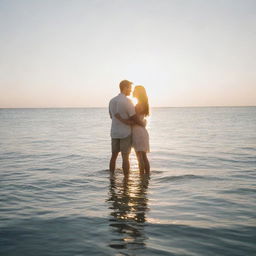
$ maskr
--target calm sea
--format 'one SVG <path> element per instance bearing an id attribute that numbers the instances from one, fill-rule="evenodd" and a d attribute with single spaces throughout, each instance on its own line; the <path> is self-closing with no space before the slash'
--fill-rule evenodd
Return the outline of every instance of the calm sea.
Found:
<path id="1" fill-rule="evenodd" d="M 120 158 L 117 163 L 118 169 L 114 178 L 110 179 L 108 171 L 108 163 L 110 155 L 110 122 L 107 109 L 103 108 L 65 109 L 0 109 L 0 255 L 46 256 L 51 255 L 190 255 L 214 256 L 219 255 L 256 255 L 256 107 L 212 107 L 210 108 L 156 108 L 152 110 L 149 126 L 151 149 L 149 156 L 152 170 L 150 179 L 140 177 L 134 153 L 131 154 L 131 174 L 128 181 L 123 180 Z"/>

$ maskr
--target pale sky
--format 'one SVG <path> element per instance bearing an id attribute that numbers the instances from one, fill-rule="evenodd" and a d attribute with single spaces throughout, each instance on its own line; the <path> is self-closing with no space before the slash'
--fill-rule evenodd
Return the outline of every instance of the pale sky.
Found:
<path id="1" fill-rule="evenodd" d="M 127 79 L 145 86 L 148 93 L 151 106 L 229 106 L 256 105 L 256 0 L 250 0 L 55 0 L 0 0 L 0 107 L 106 107 L 110 99 L 120 92 L 118 87 L 120 80 Z"/>

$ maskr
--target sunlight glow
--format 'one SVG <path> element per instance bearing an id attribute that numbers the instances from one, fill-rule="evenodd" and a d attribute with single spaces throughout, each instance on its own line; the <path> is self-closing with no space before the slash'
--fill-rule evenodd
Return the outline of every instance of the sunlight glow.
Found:
<path id="1" fill-rule="evenodd" d="M 127 97 L 132 101 L 132 102 L 134 106 L 137 104 L 138 100 L 135 98 L 131 96 L 133 95 Z"/>
<path id="2" fill-rule="evenodd" d="M 132 101 L 135 106 L 138 102 L 137 98 L 132 98 Z"/>

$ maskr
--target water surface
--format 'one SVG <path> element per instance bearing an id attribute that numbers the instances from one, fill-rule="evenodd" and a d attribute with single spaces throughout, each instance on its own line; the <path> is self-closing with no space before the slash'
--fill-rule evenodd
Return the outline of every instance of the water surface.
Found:
<path id="1" fill-rule="evenodd" d="M 219 108 L 153 108 L 149 124 L 151 152 L 149 156 L 152 169 L 150 178 L 140 177 L 134 153 L 131 157 L 131 174 L 128 180 L 124 180 L 121 169 L 117 170 L 114 177 L 110 178 L 107 170 L 110 153 L 110 140 L 109 136 L 110 122 L 107 109 L 0 109 L 0 255 L 201 255 L 256 255 L 256 225 L 256 107 Z M 119 158 L 117 166 L 122 166 Z"/>

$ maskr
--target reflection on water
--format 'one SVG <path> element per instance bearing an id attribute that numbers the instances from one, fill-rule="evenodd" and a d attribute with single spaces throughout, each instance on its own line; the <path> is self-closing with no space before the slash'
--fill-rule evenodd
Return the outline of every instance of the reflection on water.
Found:
<path id="1" fill-rule="evenodd" d="M 110 210 L 111 208 L 109 222 L 110 220 L 110 227 L 113 234 L 113 238 L 110 242 L 109 246 L 116 249 L 127 249 L 136 250 L 145 248 L 145 242 L 147 238 L 145 234 L 144 229 L 146 218 L 146 211 L 148 210 L 147 201 L 147 191 L 149 180 L 149 178 L 144 176 L 140 176 L 137 171 L 132 171 L 128 179 L 124 179 L 122 175 L 117 174 L 110 178 L 109 195 L 108 201 L 110 205 L 109 208 Z"/>

